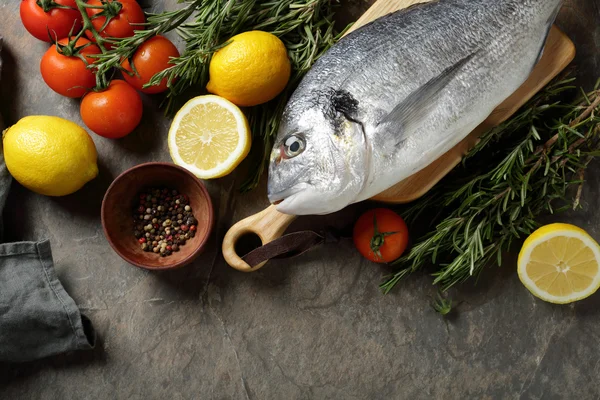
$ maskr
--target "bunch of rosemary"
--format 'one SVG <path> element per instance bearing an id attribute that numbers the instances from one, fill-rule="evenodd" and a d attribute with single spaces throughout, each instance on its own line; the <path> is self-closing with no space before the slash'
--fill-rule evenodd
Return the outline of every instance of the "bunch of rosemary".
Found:
<path id="1" fill-rule="evenodd" d="M 292 76 L 285 91 L 271 102 L 246 110 L 254 137 L 253 159 L 257 160 L 250 176 L 243 186 L 242 190 L 250 190 L 256 186 L 264 169 L 270 148 L 278 127 L 283 108 L 291 92 L 301 78 L 324 52 L 342 35 L 334 30 L 333 5 L 331 0 L 182 0 L 184 6 L 178 10 L 149 15 L 146 24 L 140 27 L 132 37 L 112 40 L 112 49 L 98 56 L 97 68 L 100 74 L 108 73 L 114 67 L 119 67 L 123 59 L 131 57 L 139 45 L 149 38 L 175 29 L 185 42 L 185 49 L 181 56 L 172 60 L 173 66 L 154 76 L 149 85 L 157 84 L 166 77 L 169 83 L 169 90 L 166 100 L 166 114 L 172 114 L 180 103 L 176 101 L 188 88 L 204 89 L 208 81 L 208 69 L 212 53 L 226 44 L 230 37 L 245 31 L 260 30 L 272 33 L 277 36 L 285 43 L 292 65 Z"/>
<path id="2" fill-rule="evenodd" d="M 571 79 L 553 83 L 536 96 L 511 119 L 483 135 L 478 145 L 469 152 L 462 164 L 426 195 L 408 207 L 402 214 L 415 231 L 419 225 L 429 231 L 418 238 L 408 253 L 394 263 L 398 270 L 380 286 L 386 294 L 401 280 L 416 271 L 433 264 L 436 270 L 434 284 L 439 284 L 445 290 L 472 277 L 477 277 L 486 265 L 495 260 L 500 266 L 503 252 L 508 251 L 513 243 L 533 232 L 538 226 L 536 219 L 542 214 L 559 212 L 578 207 L 586 168 L 593 158 L 600 155 L 597 146 L 600 135 L 600 93 L 597 89 L 573 103 L 562 103 L 566 91 L 573 89 Z"/>

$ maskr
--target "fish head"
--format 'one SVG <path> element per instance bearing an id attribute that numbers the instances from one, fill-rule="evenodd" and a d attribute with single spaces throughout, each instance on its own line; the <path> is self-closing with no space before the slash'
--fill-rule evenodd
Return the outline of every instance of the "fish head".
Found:
<path id="1" fill-rule="evenodd" d="M 352 203 L 363 188 L 366 177 L 368 157 L 363 129 L 361 124 L 350 120 L 340 113 L 332 112 L 329 106 L 321 104 L 301 103 L 291 101 L 286 109 L 270 158 L 268 186 L 269 201 L 277 206 L 278 211 L 288 214 L 299 215 L 311 215 L 328 214 L 339 210 Z"/>

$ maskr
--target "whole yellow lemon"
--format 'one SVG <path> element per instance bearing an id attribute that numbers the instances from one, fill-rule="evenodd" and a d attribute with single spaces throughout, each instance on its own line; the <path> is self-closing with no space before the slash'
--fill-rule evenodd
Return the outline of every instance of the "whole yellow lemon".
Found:
<path id="1" fill-rule="evenodd" d="M 291 66 L 284 43 L 275 35 L 261 31 L 250 31 L 232 37 L 229 44 L 214 53 L 209 67 L 210 79 L 206 90 L 225 98 L 238 106 L 252 106 L 264 103 L 276 97 L 286 86 L 290 78 Z"/>
<path id="2" fill-rule="evenodd" d="M 62 196 L 70 194 L 78 190 L 86 183 L 98 175 L 97 154 L 95 145 L 88 133 L 78 125 L 70 121 L 55 116 L 29 116 L 23 118 L 3 132 L 3 142 L 5 162 L 10 173 L 20 184 L 37 193 L 50 196 Z"/>

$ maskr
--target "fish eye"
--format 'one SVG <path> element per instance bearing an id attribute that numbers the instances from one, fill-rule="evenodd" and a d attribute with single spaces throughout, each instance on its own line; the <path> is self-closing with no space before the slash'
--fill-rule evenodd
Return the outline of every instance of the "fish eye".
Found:
<path id="1" fill-rule="evenodd" d="M 297 156 L 302 153 L 305 149 L 306 145 L 305 139 L 298 135 L 289 135 L 283 142 L 282 149 L 284 154 L 286 158 L 292 158 Z"/>

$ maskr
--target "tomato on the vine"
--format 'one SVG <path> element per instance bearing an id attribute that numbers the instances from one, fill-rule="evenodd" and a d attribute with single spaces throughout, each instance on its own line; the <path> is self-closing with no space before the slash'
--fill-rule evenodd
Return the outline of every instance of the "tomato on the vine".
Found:
<path id="1" fill-rule="evenodd" d="M 110 37 L 121 38 L 133 36 L 135 29 L 144 29 L 136 24 L 141 24 L 145 22 L 145 15 L 142 9 L 135 0 L 118 0 L 122 7 L 115 16 L 111 18 L 106 27 L 100 32 L 106 21 L 106 16 L 102 16 L 94 17 L 95 15 L 107 10 L 96 8 L 86 8 L 86 12 L 91 19 L 94 29 L 99 32 L 100 36 L 105 37 Z M 103 6 L 102 0 L 89 0 L 87 6 Z M 106 7 L 115 7 L 117 0 L 109 0 L 103 5 Z M 93 35 L 90 31 L 86 31 L 86 35 L 92 40 L 94 40 Z"/>
<path id="2" fill-rule="evenodd" d="M 403 253 L 407 247 L 409 238 L 407 226 L 403 219 L 396 213 L 388 209 L 379 208 L 365 212 L 357 221 L 353 230 L 353 239 L 355 246 L 364 257 L 372 261 L 379 263 L 384 263 L 391 262 L 399 258 Z"/>
<path id="3" fill-rule="evenodd" d="M 168 63 L 172 57 L 179 57 L 179 52 L 172 42 L 168 39 L 162 36 L 155 36 L 146 41 L 138 47 L 132 58 L 133 66 L 138 74 L 130 75 L 125 72 L 123 74 L 125 80 L 135 88 L 145 93 L 152 94 L 164 92 L 167 88 L 167 78 L 164 78 L 159 85 L 151 86 L 147 88 L 143 88 L 155 74 L 168 68 L 173 65 Z M 121 66 L 126 70 L 133 73 L 129 60 L 125 60 Z"/>
<path id="4" fill-rule="evenodd" d="M 81 118 L 88 128 L 97 134 L 104 137 L 114 139 L 123 137 L 132 132 L 141 121 L 143 110 L 143 106 L 141 98 L 138 92 L 123 80 L 113 80 L 105 90 L 87 93 L 83 98 L 81 102 L 80 109 Z"/>
<path id="5" fill-rule="evenodd" d="M 89 90 L 95 87 L 96 83 L 96 79 L 93 72 L 80 57 L 73 55 L 61 54 L 58 49 L 61 46 L 53 45 L 46 52 L 43 56 L 40 63 L 41 74 L 45 82 L 51 89 L 60 94 L 67 97 L 77 98 L 83 96 Z M 74 46 L 86 60 L 88 64 L 94 63 L 95 59 L 89 55 L 100 54 L 100 49 L 94 44 L 90 44 L 90 41 L 84 38 L 79 38 Z M 58 41 L 59 45 L 67 46 L 69 42 L 68 37 Z M 66 48 L 63 52 L 69 52 Z"/>
<path id="6" fill-rule="evenodd" d="M 57 40 L 67 37 L 71 31 L 75 34 L 80 31 L 82 24 L 82 17 L 76 6 L 75 0 L 22 0 L 20 6 L 20 15 L 23 25 L 30 34 L 42 41 L 51 42 L 50 34 L 53 40 Z"/>

